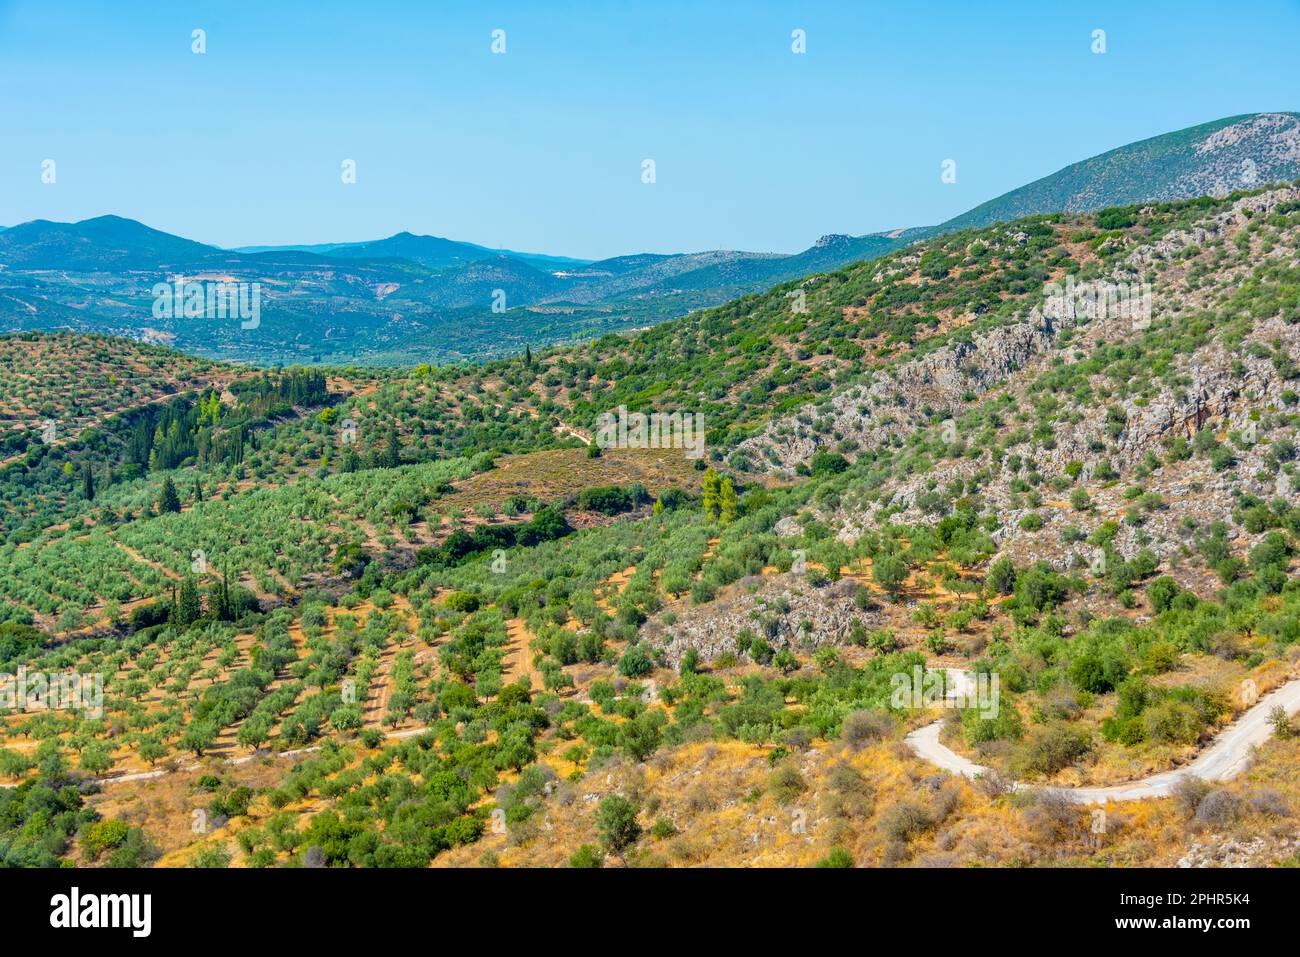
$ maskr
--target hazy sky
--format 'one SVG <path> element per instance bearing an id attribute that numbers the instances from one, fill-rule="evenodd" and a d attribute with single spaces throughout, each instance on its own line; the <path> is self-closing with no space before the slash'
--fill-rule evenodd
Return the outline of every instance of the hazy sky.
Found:
<path id="1" fill-rule="evenodd" d="M 934 223 L 1075 161 L 1142 138 L 1239 113 L 1300 108 L 1300 2 L 1139 2 L 735 2 L 502 2 L 330 2 L 77 2 L 0 0 L 0 224 L 120 214 L 184 236 L 221 245 L 354 241 L 408 230 L 519 250 L 588 257 L 723 248 L 794 252 L 829 232 L 853 233 Z M 344 159 L 356 160 L 357 183 L 345 186 L 339 177 Z M 957 161 L 957 183 L 941 183 L 941 163 Z M 1094 29 L 1106 30 L 1106 54 L 1091 53 Z M 206 54 L 190 51 L 195 28 L 206 30 Z M 806 30 L 806 54 L 791 52 L 794 29 Z M 657 183 L 642 183 L 642 161 L 655 160 Z M 40 182 L 45 159 L 56 160 L 56 183 Z M 506 54 L 490 51 L 495 29 L 506 31 Z"/>

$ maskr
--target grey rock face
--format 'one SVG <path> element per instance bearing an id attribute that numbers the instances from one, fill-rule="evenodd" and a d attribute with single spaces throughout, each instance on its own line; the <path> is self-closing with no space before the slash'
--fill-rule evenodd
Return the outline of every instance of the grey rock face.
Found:
<path id="1" fill-rule="evenodd" d="M 849 642 L 855 620 L 868 630 L 879 626 L 875 613 L 858 611 L 853 601 L 858 585 L 848 578 L 817 589 L 792 572 L 760 579 L 746 579 L 724 590 L 714 601 L 688 609 L 670 628 L 653 621 L 642 628 L 642 637 L 663 648 L 674 668 L 679 665 L 687 650 L 693 647 L 703 660 L 712 660 L 727 652 L 738 653 L 737 635 L 746 630 L 767 641 L 776 652 L 784 648 L 803 650 Z M 753 592 L 749 585 L 759 586 Z"/>

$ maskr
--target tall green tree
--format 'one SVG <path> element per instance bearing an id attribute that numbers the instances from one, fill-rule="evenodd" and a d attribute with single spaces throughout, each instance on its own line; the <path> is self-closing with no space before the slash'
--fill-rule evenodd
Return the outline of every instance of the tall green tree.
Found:
<path id="1" fill-rule="evenodd" d="M 187 575 L 181 583 L 176 605 L 176 623 L 183 626 L 198 620 L 202 614 L 200 598 L 197 586 L 193 578 Z"/>
<path id="2" fill-rule="evenodd" d="M 721 483 L 718 473 L 711 467 L 705 471 L 703 478 L 703 486 L 702 505 L 705 512 L 712 518 L 717 518 L 719 514 L 721 505 L 720 501 Z"/>
<path id="3" fill-rule="evenodd" d="M 221 621 L 228 621 L 233 620 L 234 614 L 230 596 L 228 576 L 228 568 L 223 566 L 221 581 L 212 590 L 210 598 L 210 606 L 213 617 Z"/>
<path id="4" fill-rule="evenodd" d="M 719 519 L 724 523 L 730 523 L 737 517 L 738 501 L 732 480 L 729 476 L 722 479 L 718 495 Z"/>
<path id="5" fill-rule="evenodd" d="M 179 513 L 181 509 L 181 503 L 175 485 L 169 476 L 164 481 L 159 500 L 159 513 Z"/>

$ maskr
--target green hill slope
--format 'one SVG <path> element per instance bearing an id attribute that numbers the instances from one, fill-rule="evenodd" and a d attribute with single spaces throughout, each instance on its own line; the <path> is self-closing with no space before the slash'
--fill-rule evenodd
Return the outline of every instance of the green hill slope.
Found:
<path id="1" fill-rule="evenodd" d="M 1151 201 L 1164 201 L 1219 194 L 1300 178 L 1300 113 L 1261 113 L 1230 117 L 1139 141 L 1074 164 L 985 203 L 936 227 L 941 232 L 986 225 L 1023 216 L 1051 212 L 1086 212 L 1108 207 Z"/>

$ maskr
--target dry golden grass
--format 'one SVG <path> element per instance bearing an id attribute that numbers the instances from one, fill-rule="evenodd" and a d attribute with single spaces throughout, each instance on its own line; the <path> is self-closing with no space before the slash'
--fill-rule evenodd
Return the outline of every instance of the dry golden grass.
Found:
<path id="1" fill-rule="evenodd" d="M 735 741 L 695 743 L 659 753 L 642 766 L 618 761 L 564 784 L 529 821 L 438 857 L 434 866 L 478 866 L 488 851 L 504 867 L 562 867 L 582 844 L 600 844 L 595 809 L 608 794 L 622 794 L 640 805 L 641 838 L 627 854 L 606 856 L 605 866 L 797 867 L 814 865 L 838 846 L 859 866 L 1174 866 L 1193 846 L 1266 839 L 1259 863 L 1273 863 L 1292 854 L 1287 840 L 1300 834 L 1295 818 L 1263 814 L 1250 801 L 1269 788 L 1300 814 L 1300 741 L 1272 741 L 1263 748 L 1256 766 L 1226 788 L 1243 800 L 1241 817 L 1227 825 L 1200 824 L 1170 799 L 1107 806 L 1101 833 L 1095 833 L 1093 809 L 1053 801 L 1041 793 L 992 796 L 978 784 L 934 772 L 894 740 L 853 751 L 836 742 L 815 742 L 812 748 L 787 760 L 805 787 L 784 803 L 767 758 L 769 750 Z M 672 821 L 677 833 L 660 840 L 650 830 L 660 817 Z M 910 836 L 903 837 L 909 813 L 924 820 Z"/>

